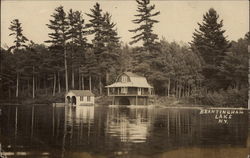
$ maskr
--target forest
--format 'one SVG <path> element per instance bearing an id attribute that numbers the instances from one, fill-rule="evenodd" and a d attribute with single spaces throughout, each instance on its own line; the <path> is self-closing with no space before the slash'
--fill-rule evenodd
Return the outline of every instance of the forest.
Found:
<path id="1" fill-rule="evenodd" d="M 127 31 L 135 33 L 129 44 L 125 44 L 121 41 L 117 32 L 116 23 L 112 21 L 112 16 L 108 11 L 104 11 L 98 2 L 86 13 L 76 10 L 71 9 L 66 11 L 63 6 L 58 6 L 51 15 L 50 19 L 46 25 L 52 31 L 48 35 L 48 39 L 41 44 L 34 42 L 23 34 L 22 22 L 17 19 L 11 21 L 9 29 L 11 33 L 8 35 L 14 37 L 13 45 L 7 48 L 1 47 L 0 62 L 0 102 L 24 102 L 28 100 L 32 102 L 44 102 L 63 101 L 64 94 L 69 90 L 74 89 L 79 89 L 90 90 L 97 96 L 106 96 L 106 91 L 105 86 L 113 82 L 118 74 L 125 71 L 131 71 L 141 75 L 145 76 L 153 87 L 157 96 L 166 97 L 173 97 L 194 104 L 214 106 L 247 106 L 248 84 L 248 55 L 247 46 L 250 41 L 250 33 L 246 32 L 245 36 L 235 41 L 229 41 L 224 34 L 223 23 L 215 9 L 211 8 L 203 15 L 203 20 L 198 23 L 196 28 L 193 33 L 193 40 L 188 43 L 169 42 L 163 37 L 160 39 L 154 32 L 154 24 L 161 23 L 153 18 L 161 14 L 154 5 L 148 0 L 137 0 L 137 13 L 132 21 L 138 27 Z M 89 22 L 84 19 L 85 15 L 89 17 Z"/>

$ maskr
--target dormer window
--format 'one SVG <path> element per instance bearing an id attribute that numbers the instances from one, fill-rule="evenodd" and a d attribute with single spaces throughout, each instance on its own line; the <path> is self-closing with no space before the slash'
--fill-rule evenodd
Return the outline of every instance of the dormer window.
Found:
<path id="1" fill-rule="evenodd" d="M 122 76 L 121 81 L 123 82 L 127 82 L 127 76 Z"/>

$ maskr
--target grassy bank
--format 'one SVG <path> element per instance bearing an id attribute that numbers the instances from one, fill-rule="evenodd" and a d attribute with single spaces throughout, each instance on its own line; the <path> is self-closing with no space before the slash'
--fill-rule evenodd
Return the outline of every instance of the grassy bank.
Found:
<path id="1" fill-rule="evenodd" d="M 176 99 L 178 98 L 171 96 L 173 97 L 160 96 L 156 96 L 155 99 L 155 105 L 160 106 L 172 106 L 170 107 L 175 106 L 199 106 L 194 104 L 188 102 L 188 100 L 186 99 Z"/>
<path id="2" fill-rule="evenodd" d="M 34 99 L 30 97 L 24 97 L 14 98 L 3 100 L 0 101 L 0 103 L 17 104 L 26 104 L 24 105 L 29 104 L 49 104 L 59 102 L 64 102 L 64 93 L 58 93 L 54 96 L 50 95 L 40 95 L 35 97 Z"/>

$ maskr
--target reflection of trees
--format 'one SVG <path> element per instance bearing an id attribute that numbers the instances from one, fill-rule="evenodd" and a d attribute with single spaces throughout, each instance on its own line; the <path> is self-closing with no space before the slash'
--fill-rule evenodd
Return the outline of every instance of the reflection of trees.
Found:
<path id="1" fill-rule="evenodd" d="M 229 124 L 218 124 L 213 115 L 199 115 L 199 111 L 195 110 L 185 110 L 138 108 L 119 108 L 93 107 L 82 107 L 75 109 L 46 106 L 31 106 L 15 108 L 14 106 L 2 108 L 3 114 L 0 118 L 0 139 L 5 151 L 7 144 L 12 146 L 6 150 L 14 151 L 37 151 L 53 153 L 52 151 L 57 151 L 54 153 L 63 153 L 62 156 L 67 157 L 68 152 L 80 152 L 107 154 L 111 157 L 119 157 L 113 153 L 157 154 L 156 153 L 173 151 L 178 148 L 187 149 L 191 148 L 225 147 L 230 145 L 232 147 L 247 147 L 247 141 L 249 146 L 248 132 L 247 120 L 248 122 L 247 112 L 243 115 L 234 115 Z"/>
<path id="2" fill-rule="evenodd" d="M 247 114 L 242 116 L 238 115 L 233 116 L 233 120 L 231 120 L 230 124 L 218 124 L 213 115 L 199 115 L 198 111 L 192 110 L 158 110 L 155 115 L 154 125 L 152 127 L 152 132 L 148 138 L 148 142 L 149 146 L 143 146 L 149 149 L 152 144 L 158 152 L 159 150 L 166 151 L 181 147 L 187 147 L 194 146 L 205 147 L 226 145 L 235 146 L 246 146 L 247 132 L 246 124 L 247 120 Z"/>
<path id="3" fill-rule="evenodd" d="M 94 106 L 82 106 L 80 107 L 75 108 L 77 109 L 69 108 L 68 107 L 68 112 L 65 114 L 67 115 L 66 120 L 66 126 L 67 140 L 66 142 L 70 144 L 68 145 L 71 147 L 84 144 L 87 142 L 89 142 L 89 139 L 92 133 L 93 133 L 94 113 Z"/>

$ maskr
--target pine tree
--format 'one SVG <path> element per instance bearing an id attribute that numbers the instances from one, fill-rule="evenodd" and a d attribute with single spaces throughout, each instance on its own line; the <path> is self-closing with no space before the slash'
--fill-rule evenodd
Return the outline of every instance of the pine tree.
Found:
<path id="1" fill-rule="evenodd" d="M 245 38 L 247 41 L 249 45 L 250 43 L 250 32 L 248 32 L 245 34 Z"/>
<path id="2" fill-rule="evenodd" d="M 237 42 L 233 41 L 232 42 L 232 46 L 229 51 L 230 52 L 226 52 L 226 56 L 224 58 L 223 65 L 221 66 L 221 70 L 226 79 L 230 81 L 230 87 L 239 90 L 248 86 L 246 86 L 248 83 L 247 77 L 248 69 L 248 49 L 247 51 L 248 44 L 247 33 L 244 39 L 240 38 Z"/>
<path id="3" fill-rule="evenodd" d="M 157 48 L 156 44 L 158 43 L 156 41 L 158 38 L 157 34 L 154 34 L 153 31 L 153 26 L 154 24 L 160 22 L 152 18 L 160 14 L 160 12 L 158 11 L 154 13 L 151 12 L 155 9 L 155 5 L 150 5 L 150 0 L 136 0 L 136 1 L 138 4 L 138 10 L 137 8 L 138 14 L 134 15 L 139 18 L 132 21 L 133 23 L 141 25 L 137 28 L 132 30 L 128 30 L 131 32 L 136 33 L 138 34 L 132 37 L 133 40 L 129 43 L 132 44 L 136 43 L 142 40 L 145 50 L 149 51 L 153 50 Z"/>
<path id="4" fill-rule="evenodd" d="M 72 89 L 76 88 L 75 87 L 75 70 L 80 68 L 80 65 L 84 65 L 84 54 L 89 45 L 87 42 L 87 40 L 86 35 L 88 34 L 84 20 L 82 16 L 82 13 L 78 11 L 73 11 L 71 8 L 68 14 L 69 26 L 70 26 L 69 31 L 69 48 L 70 48 L 69 52 L 71 52 L 71 62 L 72 72 L 71 70 L 72 76 L 71 80 L 72 82 Z M 82 74 L 79 74 L 79 76 L 82 76 Z M 79 88 L 81 87 L 79 84 Z"/>
<path id="5" fill-rule="evenodd" d="M 198 23 L 199 27 L 199 30 L 195 30 L 193 34 L 193 41 L 190 43 L 193 51 L 198 53 L 202 58 L 204 62 L 203 63 L 202 73 L 205 78 L 205 84 L 209 89 L 214 90 L 218 89 L 225 88 L 227 87 L 227 83 L 224 77 L 221 75 L 220 68 L 225 55 L 225 52 L 227 52 L 230 45 L 228 41 L 224 35 L 225 31 L 225 30 L 222 29 L 223 25 L 223 20 L 218 21 L 219 17 L 219 16 L 216 11 L 212 8 L 210 8 L 208 12 L 204 15 L 203 16 L 203 21 L 202 23 Z"/>
<path id="6" fill-rule="evenodd" d="M 90 27 L 90 33 L 94 35 L 94 39 L 92 40 L 94 56 L 96 59 L 94 60 L 98 62 L 96 64 L 97 70 L 96 68 L 97 72 L 92 72 L 92 74 L 97 74 L 99 83 L 98 82 L 100 93 L 101 95 L 102 91 L 103 85 L 108 83 L 109 77 L 109 73 L 113 71 L 116 71 L 118 64 L 117 60 L 119 56 L 119 49 L 120 47 L 119 38 L 117 34 L 117 31 L 114 29 L 115 25 L 111 20 L 111 15 L 108 13 L 103 13 L 99 3 L 94 4 L 94 8 L 90 10 L 92 14 L 86 14 L 91 18 L 89 21 L 88 27 Z M 104 80 L 104 76 L 106 76 L 105 78 Z"/>
<path id="7" fill-rule="evenodd" d="M 104 17 L 103 30 L 103 36 L 104 42 L 105 48 L 104 46 L 105 51 L 101 54 L 101 58 L 102 60 L 100 64 L 100 67 L 101 71 L 105 73 L 105 84 L 106 86 L 109 82 L 110 75 L 111 71 L 114 75 L 117 72 L 120 67 L 119 57 L 120 55 L 120 44 L 119 40 L 120 38 L 118 36 L 117 31 L 115 28 L 116 24 L 112 22 L 111 21 L 111 15 L 107 12 L 102 16 Z"/>
<path id="8" fill-rule="evenodd" d="M 101 58 L 101 54 L 105 51 L 105 47 L 103 34 L 104 34 L 103 30 L 104 18 L 102 14 L 102 10 L 99 3 L 94 4 L 94 8 L 90 9 L 91 13 L 89 14 L 85 14 L 91 18 L 89 21 L 90 23 L 87 25 L 90 29 L 89 33 L 94 35 L 94 37 L 92 41 L 92 47 L 94 55 L 95 56 L 91 55 L 91 59 L 92 58 L 94 57 L 96 62 L 94 67 L 98 68 L 93 70 L 97 71 L 95 72 L 91 72 L 91 74 L 96 74 L 98 78 L 99 82 L 98 84 L 99 86 L 99 92 L 101 95 L 102 91 L 101 85 L 102 81 L 102 72 L 99 67 L 100 67 Z M 90 52 L 92 52 L 91 50 Z"/>
<path id="9" fill-rule="evenodd" d="M 65 85 L 66 93 L 68 90 L 68 73 L 67 56 L 66 43 L 68 39 L 68 35 L 69 33 L 68 31 L 69 27 L 66 14 L 62 6 L 60 6 L 55 9 L 55 13 L 52 13 L 54 14 L 50 16 L 54 19 L 50 20 L 50 24 L 47 24 L 48 28 L 54 31 L 52 32 L 54 33 L 49 33 L 49 37 L 52 39 L 44 42 L 47 42 L 52 43 L 52 47 L 55 48 L 62 48 L 62 49 L 64 56 L 64 60 L 65 78 Z"/>
<path id="10" fill-rule="evenodd" d="M 24 60 L 21 60 L 25 58 L 25 53 L 24 55 L 25 49 L 20 49 L 23 48 L 27 48 L 27 46 L 25 43 L 29 40 L 22 34 L 23 30 L 21 26 L 21 24 L 18 19 L 14 19 L 11 23 L 11 24 L 9 28 L 12 32 L 9 36 L 15 36 L 15 40 L 14 41 L 15 45 L 10 47 L 9 50 L 9 51 L 14 50 L 13 53 L 15 54 L 14 59 L 14 64 L 13 64 L 15 68 L 16 74 L 16 95 L 17 99 L 19 97 L 19 93 L 20 77 L 21 73 L 24 72 L 24 66 L 23 68 Z"/>
<path id="11" fill-rule="evenodd" d="M 103 27 L 103 33 L 104 39 L 106 50 L 111 51 L 109 50 L 114 50 L 120 47 L 120 40 L 119 42 L 120 37 L 118 37 L 118 34 L 116 29 L 115 28 L 116 24 L 111 21 L 111 17 L 113 17 L 109 14 L 111 13 L 106 12 L 103 16 L 104 20 Z"/>
<path id="12" fill-rule="evenodd" d="M 29 40 L 23 35 L 22 31 L 23 33 L 23 30 L 21 24 L 18 19 L 13 19 L 15 20 L 11 21 L 11 26 L 10 24 L 9 30 L 10 30 L 13 32 L 8 35 L 11 36 L 15 36 L 15 40 L 14 41 L 15 45 L 10 47 L 9 50 L 16 49 L 20 49 L 18 48 L 23 47 L 27 48 L 27 45 L 25 43 Z"/>
<path id="13" fill-rule="evenodd" d="M 95 7 L 91 9 L 90 8 L 91 14 L 85 14 L 88 15 L 91 19 L 88 21 L 91 22 L 87 25 L 90 29 L 91 28 L 89 32 L 94 35 L 94 40 L 93 38 L 92 43 L 95 55 L 96 54 L 101 54 L 104 50 L 105 44 L 104 46 L 103 30 L 104 18 L 102 14 L 102 10 L 99 3 L 97 3 L 93 6 Z"/>
<path id="14" fill-rule="evenodd" d="M 39 74 L 39 70 L 42 63 L 41 53 L 38 48 L 43 48 L 43 46 L 41 45 L 36 44 L 32 41 L 31 40 L 31 44 L 29 44 L 28 48 L 25 54 L 25 58 L 26 56 L 24 63 L 25 61 L 25 65 L 24 67 L 26 72 L 25 72 L 28 77 L 28 81 L 30 78 L 31 75 L 32 77 L 32 97 L 34 100 L 35 96 L 35 77 Z M 29 93 L 29 89 L 28 90 L 28 95 Z M 29 82 L 27 83 L 29 84 Z M 29 85 L 27 86 L 29 87 Z"/>

